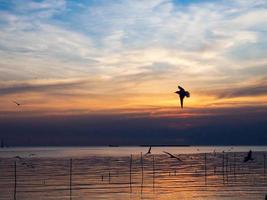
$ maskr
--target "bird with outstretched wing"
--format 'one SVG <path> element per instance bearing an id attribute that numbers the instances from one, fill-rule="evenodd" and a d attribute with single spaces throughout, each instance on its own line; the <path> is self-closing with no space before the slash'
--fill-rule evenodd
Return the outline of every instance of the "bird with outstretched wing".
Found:
<path id="1" fill-rule="evenodd" d="M 170 158 L 174 158 L 181 162 L 183 162 L 180 158 L 168 152 L 164 151 L 163 150 L 164 153 L 170 156 Z"/>
<path id="2" fill-rule="evenodd" d="M 186 96 L 187 98 L 190 97 L 190 93 L 188 91 L 184 91 L 186 90 L 180 86 L 178 86 L 179 91 L 174 92 L 179 95 L 180 100 L 181 108 L 183 108 L 183 101 Z"/>
<path id="3" fill-rule="evenodd" d="M 144 155 L 147 156 L 145 155 L 151 154 L 151 148 L 153 147 L 150 146 L 148 152 Z"/>

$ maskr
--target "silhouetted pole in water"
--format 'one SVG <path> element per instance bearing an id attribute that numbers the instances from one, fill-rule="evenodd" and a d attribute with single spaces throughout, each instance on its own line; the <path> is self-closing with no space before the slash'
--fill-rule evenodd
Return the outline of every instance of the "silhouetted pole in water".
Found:
<path id="1" fill-rule="evenodd" d="M 110 170 L 108 175 L 109 179 L 109 185 L 111 182 L 111 174 Z"/>
<path id="2" fill-rule="evenodd" d="M 14 163 L 14 200 L 16 200 L 16 196 L 17 186 L 17 171 L 16 167 L 17 169 L 16 160 Z"/>
<path id="3" fill-rule="evenodd" d="M 215 161 L 213 165 L 213 170 L 215 176 L 216 173 L 216 157 L 217 159 L 216 154 L 212 154 L 214 155 L 214 161 Z"/>
<path id="4" fill-rule="evenodd" d="M 142 185 L 143 183 L 144 175 L 144 171 L 143 160 L 143 156 L 141 151 L 141 158 L 140 159 L 141 165 L 142 179 Z"/>
<path id="5" fill-rule="evenodd" d="M 234 158 L 233 162 L 235 162 L 233 164 L 233 168 L 234 178 L 236 181 L 236 155 L 234 152 L 233 156 Z"/>
<path id="6" fill-rule="evenodd" d="M 69 167 L 70 173 L 69 171 L 70 175 L 69 185 L 70 193 L 70 200 L 72 199 L 72 159 L 70 159 L 70 169 Z"/>
<path id="7" fill-rule="evenodd" d="M 141 162 L 141 170 L 142 176 L 141 189 L 141 195 L 143 191 L 142 192 L 143 188 L 144 174 L 143 160 L 143 156 L 141 151 L 140 164 Z"/>
<path id="8" fill-rule="evenodd" d="M 224 152 L 222 152 L 222 173 L 223 179 L 223 183 L 225 183 L 224 176 L 224 164 L 225 166 L 224 161 Z"/>
<path id="9" fill-rule="evenodd" d="M 153 166 L 153 191 L 155 187 L 155 159 L 153 154 L 153 164 L 152 162 Z"/>
<path id="10" fill-rule="evenodd" d="M 229 167 L 229 163 L 228 154 L 226 154 L 226 168 L 225 166 L 226 175 L 227 185 L 228 183 L 228 175 Z"/>
<path id="11" fill-rule="evenodd" d="M 204 166 L 205 180 L 205 186 L 207 183 L 207 168 L 206 163 L 207 165 L 206 161 L 207 163 L 206 152 L 204 155 Z"/>
<path id="12" fill-rule="evenodd" d="M 264 159 L 263 164 L 264 166 L 263 167 L 264 177 L 266 174 L 266 155 L 264 153 L 263 158 Z"/>
<path id="13" fill-rule="evenodd" d="M 130 183 L 129 181 L 130 185 L 130 192 L 132 192 L 132 155 L 131 153 L 130 160 L 130 173 L 129 171 L 130 175 Z"/>

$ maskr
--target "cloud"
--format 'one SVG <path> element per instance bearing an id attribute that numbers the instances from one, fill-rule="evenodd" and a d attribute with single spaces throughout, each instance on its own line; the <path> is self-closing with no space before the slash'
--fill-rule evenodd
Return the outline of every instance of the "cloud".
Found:
<path id="1" fill-rule="evenodd" d="M 210 103 L 212 104 L 229 105 L 231 104 L 236 106 L 241 105 L 239 106 L 253 104 L 253 100 L 255 104 L 265 103 L 265 97 L 267 97 L 267 86 L 266 77 L 262 75 L 259 79 L 256 75 L 256 78 L 252 78 L 248 79 L 245 81 L 240 81 L 240 79 L 239 78 L 235 84 L 226 84 L 219 86 L 221 87 L 216 86 L 208 88 L 199 88 L 196 92 L 196 94 L 204 94 L 208 96 L 212 96 L 215 97 L 214 102 Z M 257 69 L 250 69 L 252 68 L 242 69 L 241 72 L 242 72 L 241 76 L 248 77 L 246 74 L 256 73 L 257 75 L 261 70 L 265 71 L 264 70 L 261 66 L 257 66 Z M 239 71 L 233 72 L 237 74 L 241 71 Z M 218 99 L 223 101 L 217 102 Z"/>
<path id="2" fill-rule="evenodd" d="M 208 91 L 226 88 L 220 97 L 225 97 L 226 93 L 235 96 L 250 95 L 238 87 L 239 83 L 249 82 L 257 95 L 257 102 L 261 97 L 257 94 L 264 93 L 264 89 L 255 89 L 252 80 L 264 78 L 263 68 L 254 66 L 263 66 L 267 63 L 265 47 L 266 41 L 264 32 L 267 26 L 265 18 L 267 6 L 265 1 L 250 1 L 246 3 L 239 1 L 212 1 L 181 3 L 170 0 L 157 0 L 137 1 L 127 0 L 122 2 L 114 1 L 90 1 L 86 2 L 48 1 L 29 1 L 28 5 L 21 1 L 13 1 L 9 9 L 1 9 L 0 14 L 0 58 L 0 77 L 2 81 L 18 81 L 21 85 L 11 85 L 1 89 L 4 95 L 33 91 L 37 93 L 45 92 L 51 95 L 76 95 L 77 100 L 86 96 L 95 96 L 100 102 L 103 94 L 107 97 L 113 93 L 117 95 L 118 101 L 123 99 L 130 104 L 139 105 L 151 102 L 155 103 L 158 97 L 160 102 L 175 102 L 169 92 L 175 89 L 178 82 L 189 87 L 194 92 L 203 87 Z M 26 83 L 36 77 L 41 80 L 50 79 L 82 79 L 93 80 L 94 88 L 88 92 L 88 84 L 76 85 L 72 83 L 52 86 L 46 83 L 42 85 Z M 231 86 L 235 92 L 227 91 Z M 200 99 L 191 99 L 196 102 L 201 102 Z"/>
<path id="3" fill-rule="evenodd" d="M 75 87 L 79 87 L 88 82 L 87 80 L 52 80 L 48 81 L 42 82 L 41 81 L 21 82 L 12 83 L 8 83 L 2 84 L 2 88 L 0 85 L 0 96 L 8 95 L 13 94 L 26 93 L 39 92 L 37 93 L 47 92 L 51 92 L 55 90 L 62 90 L 74 89 Z"/>
<path id="4" fill-rule="evenodd" d="M 224 89 L 222 92 L 218 91 L 217 97 L 220 98 L 228 98 L 245 97 L 253 97 L 255 98 L 259 96 L 267 96 L 267 83 L 265 82 L 255 85 L 252 85 L 240 87 L 232 88 L 228 89 Z"/>
<path id="5" fill-rule="evenodd" d="M 266 106 L 259 108 L 254 107 L 236 108 L 226 108 L 209 110 L 205 109 L 193 109 L 188 111 L 188 118 L 183 114 L 178 114 L 177 109 L 172 109 L 177 115 L 150 117 L 151 112 L 156 112 L 161 110 L 157 108 L 150 109 L 150 113 L 146 110 L 148 114 L 145 115 L 141 110 L 130 113 L 121 113 L 114 111 L 115 114 L 105 112 L 100 114 L 89 113 L 69 115 L 62 117 L 62 115 L 48 115 L 40 117 L 36 116 L 28 116 L 22 115 L 11 118 L 7 117 L 1 117 L 0 124 L 1 130 L 1 135 L 9 145 L 107 145 L 112 143 L 122 145 L 137 145 L 146 143 L 149 144 L 173 144 L 179 142 L 178 144 L 202 145 L 205 144 L 223 145 L 236 144 L 242 145 L 255 144 L 266 144 Z M 168 114 L 171 110 L 165 110 L 160 114 Z"/>

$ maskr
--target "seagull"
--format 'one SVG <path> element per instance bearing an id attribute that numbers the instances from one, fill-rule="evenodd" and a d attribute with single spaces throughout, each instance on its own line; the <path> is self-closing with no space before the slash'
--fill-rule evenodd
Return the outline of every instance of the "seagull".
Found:
<path id="1" fill-rule="evenodd" d="M 14 103 L 18 106 L 22 105 L 21 104 L 15 101 L 11 101 Z"/>
<path id="2" fill-rule="evenodd" d="M 164 151 L 163 150 L 164 153 L 170 156 L 170 158 L 174 158 L 181 162 L 183 162 L 179 157 L 175 156 L 172 154 L 168 152 Z"/>
<path id="3" fill-rule="evenodd" d="M 185 89 L 180 86 L 178 86 L 179 91 L 174 92 L 179 95 L 180 99 L 181 107 L 183 110 L 183 101 L 184 97 L 190 97 L 190 93 L 189 92 L 184 90 Z"/>
<path id="4" fill-rule="evenodd" d="M 29 168 L 35 168 L 33 164 L 24 162 L 21 164 L 24 165 Z"/>
<path id="5" fill-rule="evenodd" d="M 21 160 L 23 159 L 19 156 L 15 156 L 14 158 Z"/>
<path id="6" fill-rule="evenodd" d="M 246 158 L 245 156 L 243 162 L 248 162 L 246 161 L 252 160 L 250 161 L 254 160 L 252 157 L 252 151 L 250 150 L 247 155 Z"/>
<path id="7" fill-rule="evenodd" d="M 151 154 L 151 148 L 153 147 L 150 146 L 148 152 L 144 155 L 147 156 L 145 155 Z"/>
<path id="8" fill-rule="evenodd" d="M 25 165 L 29 168 L 33 168 L 31 169 L 35 168 L 33 164 L 29 164 Z"/>

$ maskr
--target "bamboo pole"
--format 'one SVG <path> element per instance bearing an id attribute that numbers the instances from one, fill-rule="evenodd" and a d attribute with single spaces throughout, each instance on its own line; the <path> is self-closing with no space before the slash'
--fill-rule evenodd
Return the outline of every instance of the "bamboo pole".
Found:
<path id="1" fill-rule="evenodd" d="M 233 166 L 233 171 L 235 182 L 236 180 L 236 155 L 235 152 L 233 156 L 234 158 L 233 163 L 234 161 Z"/>
<path id="2" fill-rule="evenodd" d="M 131 153 L 130 160 L 130 173 L 129 171 L 130 179 L 130 183 L 129 181 L 130 185 L 130 192 L 132 192 L 132 155 Z"/>
<path id="3" fill-rule="evenodd" d="M 143 192 L 143 187 L 144 177 L 144 173 L 143 160 L 143 156 L 141 151 L 140 163 L 141 165 L 141 173 L 142 177 L 141 184 L 141 196 Z"/>
<path id="4" fill-rule="evenodd" d="M 70 193 L 70 200 L 72 200 L 72 159 L 70 159 L 69 173 L 70 173 L 69 187 Z"/>
<path id="5" fill-rule="evenodd" d="M 153 154 L 153 191 L 155 187 L 155 159 Z"/>
<path id="6" fill-rule="evenodd" d="M 223 183 L 225 183 L 224 176 L 224 170 L 225 172 L 224 167 L 225 167 L 224 160 L 225 159 L 224 156 L 224 152 L 222 152 L 222 171 Z"/>
<path id="7" fill-rule="evenodd" d="M 207 162 L 206 153 L 204 155 L 204 165 L 205 179 L 205 185 L 207 185 L 207 165 L 206 167 Z"/>
<path id="8" fill-rule="evenodd" d="M 266 175 L 266 155 L 264 153 L 263 157 L 264 161 L 263 159 L 263 166 L 264 164 L 263 168 L 264 176 Z"/>
<path id="9" fill-rule="evenodd" d="M 17 165 L 15 160 L 14 165 L 14 200 L 16 200 L 17 186 Z"/>
<path id="10" fill-rule="evenodd" d="M 228 183 L 228 175 L 229 167 L 229 163 L 228 154 L 226 154 L 226 175 L 227 185 Z"/>
<path id="11" fill-rule="evenodd" d="M 143 183 L 144 175 L 144 171 L 143 160 L 143 156 L 141 151 L 141 160 L 140 158 L 141 166 L 142 180 L 142 185 Z"/>

